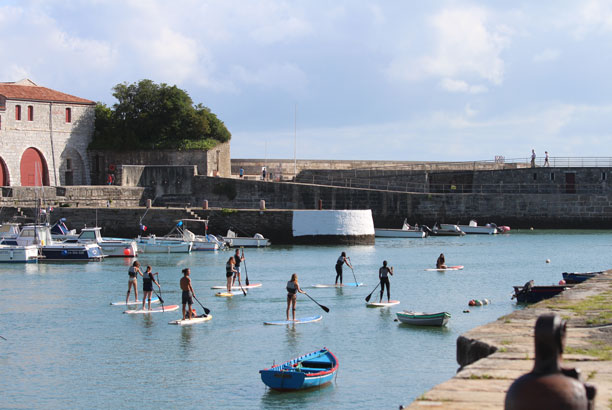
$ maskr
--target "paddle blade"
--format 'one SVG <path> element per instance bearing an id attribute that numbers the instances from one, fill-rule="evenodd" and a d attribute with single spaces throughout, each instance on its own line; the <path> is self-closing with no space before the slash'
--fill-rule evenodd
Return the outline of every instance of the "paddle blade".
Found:
<path id="1" fill-rule="evenodd" d="M 206 315 L 210 314 L 210 309 L 209 309 L 205 307 L 203 307 L 203 309 Z"/>
<path id="2" fill-rule="evenodd" d="M 247 275 L 246 277 L 246 285 L 249 286 L 250 285 L 249 280 Z M 246 265 L 245 266 L 246 268 Z"/>
<path id="3" fill-rule="evenodd" d="M 370 295 L 366 296 L 365 301 L 368 302 L 370 301 L 371 297 L 372 294 L 368 294 Z"/>
<path id="4" fill-rule="evenodd" d="M 320 305 L 320 306 L 325 312 L 329 313 L 330 309 L 327 307 L 323 305 Z"/>

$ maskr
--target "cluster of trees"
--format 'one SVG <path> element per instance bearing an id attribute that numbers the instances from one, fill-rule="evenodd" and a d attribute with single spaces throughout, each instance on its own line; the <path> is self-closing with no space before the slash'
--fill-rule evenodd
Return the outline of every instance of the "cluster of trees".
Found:
<path id="1" fill-rule="evenodd" d="M 200 104 L 194 105 L 189 95 L 184 90 L 163 83 L 159 85 L 150 80 L 145 79 L 133 84 L 122 83 L 115 86 L 113 96 L 119 101 L 111 108 L 102 103 L 97 103 L 95 110 L 95 129 L 90 148 L 97 149 L 195 149 L 209 150 L 219 143 L 229 141 L 232 136 L 224 124 L 210 109 Z"/>

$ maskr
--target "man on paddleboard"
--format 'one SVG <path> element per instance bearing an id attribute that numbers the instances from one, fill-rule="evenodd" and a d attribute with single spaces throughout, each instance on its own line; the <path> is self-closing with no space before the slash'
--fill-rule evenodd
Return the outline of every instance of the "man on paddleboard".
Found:
<path id="1" fill-rule="evenodd" d="M 180 280 L 180 286 L 182 290 L 182 312 L 183 320 L 187 319 L 186 318 L 186 305 L 188 305 L 189 319 L 193 319 L 193 309 L 192 311 L 193 298 L 191 297 L 196 296 L 191 284 L 190 273 L 190 268 L 186 268 L 181 271 L 184 276 Z"/>
<path id="2" fill-rule="evenodd" d="M 335 280 L 335 284 L 337 284 L 339 279 L 342 286 L 342 267 L 344 263 L 352 269 L 351 265 L 347 259 L 346 252 L 342 252 L 336 263 L 335 268 L 337 274 Z"/>

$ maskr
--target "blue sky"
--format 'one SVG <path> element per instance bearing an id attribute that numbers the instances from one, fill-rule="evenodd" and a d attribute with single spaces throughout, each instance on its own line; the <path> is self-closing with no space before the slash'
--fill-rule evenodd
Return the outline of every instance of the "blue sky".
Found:
<path id="1" fill-rule="evenodd" d="M 551 156 L 612 156 L 612 2 L 600 0 L 542 2 L 524 1 L 506 2 L 355 0 L 250 1 L 244 0 L 122 1 L 0 0 L 0 81 L 15 81 L 28 77 L 40 85 L 112 105 L 112 86 L 145 78 L 176 85 L 187 91 L 195 102 L 205 104 L 223 120 L 233 134 L 231 150 L 233 158 L 293 158 L 294 121 L 297 117 L 297 158 L 306 159 L 441 160 L 454 161 L 528 157 L 533 147 L 539 155 L 548 150 Z"/>

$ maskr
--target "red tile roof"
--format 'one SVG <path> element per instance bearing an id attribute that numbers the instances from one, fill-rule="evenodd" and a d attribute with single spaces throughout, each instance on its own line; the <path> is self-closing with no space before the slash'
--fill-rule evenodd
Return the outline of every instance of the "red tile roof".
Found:
<path id="1" fill-rule="evenodd" d="M 0 94 L 8 99 L 15 100 L 40 101 L 51 102 L 59 102 L 83 104 L 95 104 L 95 102 L 90 100 L 85 99 L 67 94 L 44 87 L 28 85 L 18 85 L 14 83 L 0 83 Z"/>

